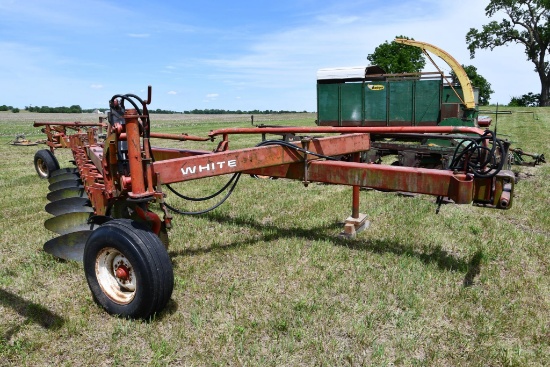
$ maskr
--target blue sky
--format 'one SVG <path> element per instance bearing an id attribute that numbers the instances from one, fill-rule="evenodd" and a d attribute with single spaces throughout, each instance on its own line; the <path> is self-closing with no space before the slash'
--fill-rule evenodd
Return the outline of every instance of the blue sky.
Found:
<path id="1" fill-rule="evenodd" d="M 521 46 L 502 47 L 493 51 L 479 51 L 471 61 L 464 37 L 471 27 L 479 28 L 488 22 L 483 9 L 489 1 L 475 0 L 450 1 L 432 0 L 375 0 L 339 1 L 326 0 L 232 1 L 128 1 L 0 0 L 0 103 L 22 108 L 29 105 L 68 106 L 77 104 L 85 108 L 106 107 L 111 96 L 118 93 L 135 93 L 144 97 L 148 85 L 153 85 L 152 109 L 160 108 L 178 111 L 209 108 L 252 110 L 259 109 L 316 111 L 316 73 L 319 68 L 368 65 L 367 56 L 375 47 L 399 34 L 433 44 L 447 51 L 463 64 L 476 66 L 495 91 L 490 102 L 508 103 L 511 97 L 530 92 L 540 93 L 540 83 L 531 63 L 527 62 Z M 443 62 L 436 58 L 443 70 L 450 70 Z M 436 70 L 428 63 L 427 71 Z"/>

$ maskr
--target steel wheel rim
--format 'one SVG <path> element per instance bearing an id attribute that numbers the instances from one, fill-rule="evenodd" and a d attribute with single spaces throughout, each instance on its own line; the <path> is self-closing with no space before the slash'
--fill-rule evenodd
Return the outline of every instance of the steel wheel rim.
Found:
<path id="1" fill-rule="evenodd" d="M 48 168 L 46 163 L 43 159 L 39 158 L 38 158 L 36 162 L 36 166 L 39 173 L 42 177 L 47 177 L 49 172 L 48 173 Z"/>
<path id="2" fill-rule="evenodd" d="M 137 288 L 136 274 L 132 265 L 126 257 L 118 249 L 108 247 L 101 250 L 96 257 L 95 268 L 97 280 L 104 294 L 108 296 L 113 302 L 123 305 L 128 304 L 134 299 Z"/>

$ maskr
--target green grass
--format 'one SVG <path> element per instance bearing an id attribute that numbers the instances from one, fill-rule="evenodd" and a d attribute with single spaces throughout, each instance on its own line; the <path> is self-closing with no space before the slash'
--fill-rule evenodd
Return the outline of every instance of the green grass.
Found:
<path id="1" fill-rule="evenodd" d="M 33 156 L 39 147 L 14 147 L 6 143 L 22 132 L 31 140 L 43 138 L 38 128 L 32 128 L 32 120 L 59 120 L 59 116 L 0 113 L 0 260 L 0 365 L 79 365 L 284 366 L 546 366 L 550 352 L 550 270 L 548 252 L 550 241 L 550 165 L 514 168 L 523 177 L 516 186 L 514 207 L 506 212 L 464 205 L 446 205 L 435 215 L 435 198 L 424 196 L 409 198 L 371 190 L 361 192 L 361 211 L 368 214 L 372 226 L 352 240 L 338 238 L 344 220 L 351 212 L 351 188 L 341 186 L 312 184 L 305 189 L 301 183 L 284 180 L 256 180 L 244 175 L 231 198 L 214 212 L 198 217 L 175 216 L 170 234 L 170 254 L 174 268 L 175 288 L 167 309 L 150 321 L 128 320 L 110 316 L 94 303 L 84 277 L 82 264 L 57 260 L 42 251 L 42 244 L 54 236 L 43 227 L 48 182 L 38 179 L 33 166 Z M 498 115 L 498 131 L 525 151 L 550 154 L 550 109 L 535 108 L 535 118 L 529 114 Z M 152 119 L 155 131 L 186 133 L 205 136 L 210 129 L 251 125 L 245 118 L 237 122 L 161 117 Z M 226 179 L 214 178 L 175 185 L 188 195 L 213 193 Z M 314 126 L 315 115 L 293 115 L 266 122 L 272 124 Z M 162 142 L 166 146 L 213 149 L 217 143 Z M 167 195 L 167 203 L 190 210 L 205 208 Z M 257 137 L 238 137 L 231 141 L 231 148 L 255 145 Z M 69 166 L 68 151 L 58 152 L 62 166 Z M 96 120 L 86 114 L 62 118 Z"/>

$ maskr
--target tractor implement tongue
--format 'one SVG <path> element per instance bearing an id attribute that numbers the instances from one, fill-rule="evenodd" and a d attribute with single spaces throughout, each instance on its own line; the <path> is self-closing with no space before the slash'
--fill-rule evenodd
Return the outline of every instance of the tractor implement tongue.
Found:
<path id="1" fill-rule="evenodd" d="M 93 231 L 90 230 L 76 232 L 70 233 L 51 239 L 44 244 L 44 251 L 56 257 L 66 260 L 82 261 L 83 259 L 84 248 L 88 238 Z"/>
<path id="2" fill-rule="evenodd" d="M 53 191 L 47 194 L 47 200 L 52 201 L 50 202 L 56 201 L 67 198 L 71 198 L 75 197 L 86 198 L 88 197 L 86 192 L 82 186 L 78 187 L 72 187 Z"/>

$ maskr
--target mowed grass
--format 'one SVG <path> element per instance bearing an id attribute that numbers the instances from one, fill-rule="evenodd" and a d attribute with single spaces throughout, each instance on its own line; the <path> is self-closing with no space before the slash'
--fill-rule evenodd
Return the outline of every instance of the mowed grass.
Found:
<path id="1" fill-rule="evenodd" d="M 412 198 L 370 190 L 361 192 L 361 212 L 368 214 L 372 226 L 352 240 L 338 238 L 343 220 L 351 214 L 351 187 L 313 184 L 306 188 L 299 182 L 284 180 L 257 180 L 243 175 L 233 195 L 223 206 L 204 216 L 174 216 L 169 250 L 175 273 L 175 289 L 166 310 L 151 320 L 128 320 L 110 316 L 95 304 L 85 280 L 81 263 L 61 261 L 43 252 L 42 244 L 54 236 L 44 228 L 47 182 L 38 178 L 33 167 L 33 154 L 44 147 L 16 147 L 6 144 L 21 132 L 32 140 L 43 138 L 38 129 L 32 127 L 32 120 L 98 120 L 92 114 L 74 116 L 0 113 L 0 314 L 0 365 L 33 365 L 100 366 L 105 365 L 250 366 L 546 366 L 550 360 L 550 198 L 550 165 L 514 168 L 522 178 L 516 186 L 513 209 L 501 211 L 464 205 L 444 205 L 436 215 L 435 197 L 419 196 Z M 525 151 L 550 154 L 550 108 L 532 108 L 536 115 L 517 113 L 498 116 L 498 131 Z M 238 120 L 220 116 L 200 119 L 187 116 L 152 116 L 154 131 L 177 132 L 205 136 L 209 130 L 221 127 L 250 126 L 248 118 Z M 211 194 L 228 180 L 225 176 L 174 185 L 187 195 Z M 269 124 L 314 126 L 315 115 L 272 116 Z M 169 194 L 166 202 L 186 210 L 202 209 L 213 203 L 190 205 Z M 161 142 L 166 146 L 214 149 L 216 143 Z M 238 137 L 232 140 L 231 148 L 254 146 L 260 137 Z M 69 166 L 69 151 L 58 151 L 61 166 Z"/>

